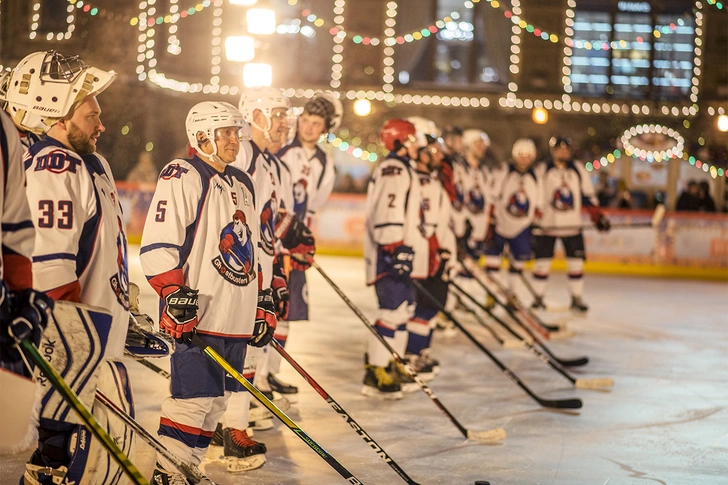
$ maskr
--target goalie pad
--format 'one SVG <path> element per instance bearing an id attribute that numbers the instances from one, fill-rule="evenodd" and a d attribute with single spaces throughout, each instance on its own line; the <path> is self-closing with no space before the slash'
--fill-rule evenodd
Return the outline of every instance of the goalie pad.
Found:
<path id="1" fill-rule="evenodd" d="M 39 388 L 36 382 L 6 369 L 0 368 L 0 417 L 0 454 L 11 453 L 23 448 L 23 444 L 27 445 L 34 434 L 38 410 L 36 406 L 37 402 L 36 398 Z"/>
<path id="2" fill-rule="evenodd" d="M 174 347 L 174 341 L 164 334 L 155 331 L 154 324 L 151 318 L 147 314 L 130 313 L 129 320 L 129 325 L 125 345 L 125 350 L 134 356 L 139 358 L 150 357 L 164 357 L 169 355 L 170 351 L 170 346 Z"/>
<path id="3" fill-rule="evenodd" d="M 45 330 L 39 349 L 41 354 L 56 369 L 63 379 L 79 397 L 88 408 L 94 402 L 97 383 L 97 370 L 103 361 L 112 320 L 111 314 L 96 307 L 65 301 L 56 301 L 53 313 L 54 317 Z M 34 377 L 41 386 L 43 394 L 41 402 L 41 425 L 43 419 L 76 424 L 82 424 L 81 420 L 37 367 L 34 372 Z"/>

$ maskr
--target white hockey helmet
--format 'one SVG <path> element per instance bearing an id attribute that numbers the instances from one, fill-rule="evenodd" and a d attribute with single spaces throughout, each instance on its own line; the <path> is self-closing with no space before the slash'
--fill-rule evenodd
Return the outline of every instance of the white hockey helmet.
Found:
<path id="1" fill-rule="evenodd" d="M 324 91 L 315 94 L 304 106 L 304 111 L 314 115 L 321 116 L 326 122 L 326 132 L 335 132 L 340 127 L 343 116 L 343 106 L 338 97 L 338 94 L 331 91 Z"/>
<path id="2" fill-rule="evenodd" d="M 286 117 L 291 107 L 290 101 L 280 89 L 272 87 L 258 87 L 245 90 L 242 94 L 239 103 L 239 109 L 243 116 L 245 121 L 263 132 L 266 140 L 271 141 L 269 131 L 272 126 L 271 116 L 274 109 L 281 108 L 286 109 Z M 256 109 L 261 111 L 264 115 L 266 119 L 266 126 L 262 127 L 256 124 L 254 120 L 254 113 Z"/>
<path id="3" fill-rule="evenodd" d="M 197 104 L 189 111 L 185 124 L 188 140 L 190 144 L 199 154 L 211 157 L 214 161 L 219 161 L 217 154 L 217 145 L 215 141 L 215 131 L 220 128 L 238 127 L 238 140 L 240 141 L 252 139 L 250 128 L 243 118 L 243 114 L 230 103 L 222 102 L 205 101 Z M 209 140 L 214 148 L 211 155 L 202 151 L 201 146 Z M 204 137 L 197 135 L 203 133 Z"/>
<path id="4" fill-rule="evenodd" d="M 427 146 L 438 141 L 440 135 L 440 131 L 432 120 L 417 116 L 413 116 L 406 119 L 415 126 L 416 133 L 415 136 L 418 146 L 423 147 Z"/>
<path id="5" fill-rule="evenodd" d="M 0 109 L 5 109 L 6 101 L 5 101 L 7 93 L 7 87 L 9 83 L 11 76 L 11 72 L 12 72 L 10 68 L 6 67 L 0 73 Z"/>
<path id="6" fill-rule="evenodd" d="M 466 150 L 470 149 L 476 141 L 481 140 L 485 143 L 486 147 L 489 147 L 491 143 L 489 136 L 483 131 L 479 129 L 468 129 L 463 131 L 463 143 Z"/>
<path id="7" fill-rule="evenodd" d="M 88 96 L 96 96 L 105 90 L 116 77 L 116 73 L 88 66 L 79 56 L 67 56 L 52 50 L 29 54 L 13 69 L 7 82 L 7 89 L 5 94 L 6 110 L 20 128 L 39 134 L 47 132 L 50 127 L 70 113 Z"/>
<path id="8" fill-rule="evenodd" d="M 527 138 L 519 138 L 514 144 L 512 148 L 512 156 L 514 159 L 520 156 L 524 156 L 528 158 L 533 161 L 537 155 L 537 151 L 536 147 L 534 143 L 531 139 Z"/>

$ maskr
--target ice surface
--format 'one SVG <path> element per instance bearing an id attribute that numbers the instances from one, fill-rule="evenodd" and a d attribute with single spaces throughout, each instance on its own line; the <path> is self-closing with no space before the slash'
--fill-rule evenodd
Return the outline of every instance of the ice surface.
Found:
<path id="1" fill-rule="evenodd" d="M 414 480 L 422 484 L 472 485 L 475 480 L 488 480 L 494 485 L 529 485 L 728 484 L 728 286 L 723 283 L 647 279 L 587 275 L 585 298 L 591 309 L 587 318 L 572 317 L 569 313 L 545 313 L 544 320 L 565 323 L 577 333 L 570 339 L 549 342 L 551 349 L 562 357 L 590 356 L 589 365 L 569 371 L 580 378 L 613 377 L 616 384 L 611 392 L 574 389 L 569 382 L 526 350 L 498 349 L 493 339 L 470 317 L 463 315 L 461 321 L 538 395 L 547 399 L 581 397 L 585 407 L 576 414 L 542 409 L 498 370 L 481 351 L 460 335 L 447 339 L 437 332 L 432 352 L 441 362 L 441 374 L 430 386 L 453 415 L 468 429 L 483 430 L 504 426 L 509 435 L 501 445 L 487 445 L 467 441 L 423 392 L 406 395 L 403 401 L 391 402 L 368 399 L 360 394 L 367 330 L 313 269 L 308 272 L 312 321 L 292 323 L 288 351 Z M 384 485 L 404 483 L 291 367 L 284 363 L 281 378 L 300 386 L 300 400 L 288 415 L 364 483 Z M 222 464 L 207 465 L 207 474 L 220 485 L 233 484 L 257 485 L 344 484 L 344 480 L 278 421 L 274 430 L 256 433 L 255 438 L 268 445 L 267 464 L 259 470 L 236 476 L 227 474 Z M 376 307 L 373 290 L 364 286 L 363 263 L 360 259 L 320 257 L 319 263 L 363 312 L 373 319 Z M 168 390 L 166 381 L 135 362 L 128 362 L 134 389 L 138 421 L 150 431 L 156 430 L 160 405 Z M 16 484 L 28 453 L 0 457 L 0 485 Z M 142 286 L 142 310 L 156 316 L 156 299 L 141 273 L 137 258 L 131 257 L 131 278 Z M 564 275 L 556 274 L 551 279 L 547 302 L 561 308 L 568 304 Z M 139 441 L 136 463 L 148 477 L 155 459 L 150 448 Z M 166 360 L 154 361 L 168 369 Z"/>

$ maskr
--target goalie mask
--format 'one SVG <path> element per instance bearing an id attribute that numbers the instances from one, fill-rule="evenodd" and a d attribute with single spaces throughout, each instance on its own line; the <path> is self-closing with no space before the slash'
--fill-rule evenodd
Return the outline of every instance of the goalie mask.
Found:
<path id="1" fill-rule="evenodd" d="M 268 142 L 272 142 L 269 131 L 272 127 L 272 118 L 274 109 L 282 108 L 286 111 L 283 116 L 287 118 L 289 111 L 291 107 L 289 99 L 284 95 L 280 89 L 269 87 L 261 87 L 248 89 L 243 93 L 239 102 L 239 109 L 242 114 L 245 121 L 259 130 L 263 132 L 265 138 Z M 265 117 L 267 126 L 263 127 L 255 123 L 254 118 L 254 113 L 256 109 L 261 111 Z"/>
<path id="2" fill-rule="evenodd" d="M 252 139 L 250 128 L 243 118 L 242 114 L 231 104 L 223 102 L 207 102 L 197 103 L 189 112 L 185 123 L 187 135 L 190 146 L 203 156 L 212 158 L 214 162 L 224 163 L 217 154 L 216 131 L 221 128 L 236 127 L 238 131 L 238 141 L 248 140 Z M 205 153 L 201 148 L 207 141 L 211 143 L 213 150 L 212 154 Z"/>
<path id="3" fill-rule="evenodd" d="M 5 84 L 7 89 L 4 96 L 7 103 L 5 108 L 19 128 L 39 134 L 45 133 L 57 122 L 71 113 L 87 96 L 96 96 L 105 90 L 116 77 L 116 73 L 88 66 L 79 56 L 67 56 L 52 50 L 44 52 L 36 52 L 25 57 L 10 74 Z"/>

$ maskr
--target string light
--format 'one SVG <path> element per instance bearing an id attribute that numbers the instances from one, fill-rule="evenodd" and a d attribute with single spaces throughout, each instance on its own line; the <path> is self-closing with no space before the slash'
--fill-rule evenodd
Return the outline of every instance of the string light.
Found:
<path id="1" fill-rule="evenodd" d="M 394 70 L 393 66 L 394 62 L 394 45 L 397 43 L 395 37 L 395 30 L 397 11 L 397 2 L 391 1 L 387 3 L 385 26 L 384 33 L 386 37 L 384 42 L 385 46 L 383 50 L 384 55 L 383 62 L 383 85 L 382 89 L 385 93 L 389 93 L 393 92 Z"/>
<path id="2" fill-rule="evenodd" d="M 83 8 L 83 2 L 79 1 L 76 6 L 74 6 L 75 0 L 66 7 L 67 15 L 66 20 L 67 26 L 65 32 L 48 32 L 46 35 L 46 41 L 54 40 L 58 41 L 70 39 L 75 29 L 75 21 L 74 8 Z M 32 5 L 31 25 L 30 26 L 29 38 L 32 40 L 37 38 L 41 12 L 41 0 L 35 0 Z M 90 6 L 86 5 L 86 10 L 87 12 L 91 10 Z M 99 9 L 93 9 L 96 11 L 93 15 L 97 13 Z"/>
<path id="3" fill-rule="evenodd" d="M 724 176 L 728 177 L 728 170 L 702 161 L 695 157 L 683 152 L 680 158 L 685 161 L 687 161 L 690 165 L 702 170 L 705 172 L 710 174 L 712 178 L 722 177 Z M 598 159 L 585 163 L 586 170 L 590 172 L 601 169 L 614 162 L 622 157 L 622 151 L 616 148 L 614 151 Z"/>
<path id="4" fill-rule="evenodd" d="M 335 16 L 334 20 L 336 24 L 336 33 L 332 32 L 334 43 L 332 61 L 332 67 L 330 84 L 331 88 L 336 89 L 341 86 L 343 53 L 343 42 L 346 36 L 343 26 L 344 22 L 344 16 L 345 0 L 335 0 L 333 12 Z"/>
<path id="5" fill-rule="evenodd" d="M 361 141 L 354 143 L 352 139 L 348 141 L 334 134 L 329 134 L 327 140 L 331 145 L 338 149 L 364 161 L 375 162 L 378 160 L 379 156 L 373 151 L 362 149 L 360 146 Z"/>
<path id="6" fill-rule="evenodd" d="M 515 77 L 519 72 L 521 35 L 522 31 L 521 26 L 514 23 L 511 28 L 512 33 L 511 40 L 511 46 L 510 65 L 509 70 Z M 520 15 L 521 11 L 520 6 L 520 0 L 511 0 L 511 5 L 514 13 Z M 513 81 L 508 83 L 509 94 L 517 92 L 518 87 L 517 82 Z M 493 6 L 493 2 L 491 2 L 491 6 Z"/>
<path id="7" fill-rule="evenodd" d="M 693 103 L 697 103 L 699 91 L 699 84 L 702 60 L 703 30 L 703 24 L 702 1 L 696 1 L 695 6 L 697 10 L 695 13 L 695 37 L 696 35 L 694 49 L 693 73 L 690 99 Z"/>
<path id="8" fill-rule="evenodd" d="M 671 128 L 654 124 L 645 124 L 632 127 L 624 132 L 621 141 L 626 154 L 649 162 L 661 162 L 665 160 L 683 156 L 684 142 L 684 138 L 676 131 Z M 635 146 L 631 141 L 633 138 L 643 134 L 646 135 L 662 135 L 669 138 L 674 142 L 673 146 L 665 150 L 646 150 Z"/>

